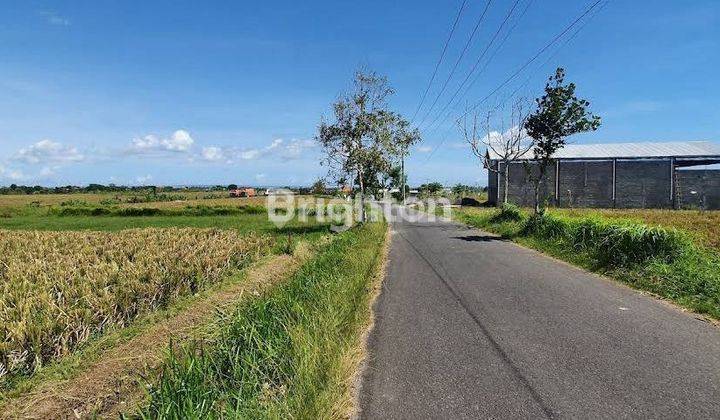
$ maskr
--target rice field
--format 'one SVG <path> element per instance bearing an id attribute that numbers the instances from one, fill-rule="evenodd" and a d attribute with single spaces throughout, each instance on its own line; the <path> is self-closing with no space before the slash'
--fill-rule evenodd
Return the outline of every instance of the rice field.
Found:
<path id="1" fill-rule="evenodd" d="M 272 244 L 271 236 L 226 229 L 170 228 L 124 229 L 116 232 L 87 231 L 77 232 L 72 231 L 0 230 L 0 384 L 3 377 L 31 373 L 47 362 L 60 358 L 105 329 L 126 326 L 139 316 L 169 304 L 179 296 L 190 294 L 222 278 L 228 270 L 237 268 L 269 250 Z"/>

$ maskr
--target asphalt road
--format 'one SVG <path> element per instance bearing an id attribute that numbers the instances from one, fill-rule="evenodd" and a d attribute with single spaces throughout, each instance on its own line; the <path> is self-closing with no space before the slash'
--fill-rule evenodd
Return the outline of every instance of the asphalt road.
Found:
<path id="1" fill-rule="evenodd" d="M 376 323 L 369 339 L 370 358 L 360 388 L 360 417 L 369 419 L 484 418 L 720 418 L 720 329 L 668 304 L 611 281 L 470 228 L 446 222 L 423 221 L 394 223 L 387 275 L 375 308 Z"/>

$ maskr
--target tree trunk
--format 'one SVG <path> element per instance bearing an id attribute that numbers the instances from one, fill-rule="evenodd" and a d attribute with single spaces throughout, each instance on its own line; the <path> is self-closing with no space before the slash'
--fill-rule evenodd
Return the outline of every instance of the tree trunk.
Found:
<path id="1" fill-rule="evenodd" d="M 538 163 L 538 173 L 534 183 L 534 214 L 536 215 L 541 214 L 542 210 L 541 202 L 540 197 L 540 187 L 544 179 L 547 168 L 548 163 L 544 160 Z"/>
<path id="2" fill-rule="evenodd" d="M 504 176 L 504 189 L 503 200 L 503 204 L 507 204 L 508 203 L 508 199 L 509 177 L 509 165 L 507 161 L 505 164 L 503 176 Z"/>
<path id="3" fill-rule="evenodd" d="M 360 189 L 360 202 L 359 204 L 360 222 L 363 223 L 366 221 L 364 202 L 365 189 L 363 175 L 361 169 L 358 172 L 358 178 Z"/>

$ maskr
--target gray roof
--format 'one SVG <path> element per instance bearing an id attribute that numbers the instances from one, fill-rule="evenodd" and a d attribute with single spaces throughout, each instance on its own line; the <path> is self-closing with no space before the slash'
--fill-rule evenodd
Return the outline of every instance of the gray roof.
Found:
<path id="1" fill-rule="evenodd" d="M 559 159 L 579 159 L 626 158 L 681 157 L 715 157 L 720 158 L 720 145 L 707 141 L 686 141 L 684 142 L 647 142 L 625 143 L 587 144 L 568 144 L 557 152 L 555 157 Z M 500 158 L 492 150 L 488 150 L 491 160 Z M 530 151 L 522 158 L 532 159 L 534 154 Z"/>

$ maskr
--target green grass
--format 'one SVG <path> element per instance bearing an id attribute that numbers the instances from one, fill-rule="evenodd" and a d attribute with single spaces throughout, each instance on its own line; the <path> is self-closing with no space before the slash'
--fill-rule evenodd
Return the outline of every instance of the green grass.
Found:
<path id="1" fill-rule="evenodd" d="M 461 222 L 487 230 L 580 266 L 624 282 L 635 288 L 648 291 L 695 311 L 720 319 L 720 253 L 697 244 L 690 235 L 672 228 L 650 226 L 634 221 L 611 219 L 596 215 L 588 217 L 570 217 L 555 213 L 533 218 L 513 206 L 507 206 L 501 210 L 491 209 L 463 209 L 455 212 L 455 218 Z"/>
<path id="2" fill-rule="evenodd" d="M 213 339 L 184 346 L 169 355 L 159 380 L 150 390 L 150 402 L 140 415 L 146 418 L 328 418 L 345 416 L 339 408 L 348 397 L 349 392 L 346 374 L 343 368 L 344 358 L 352 352 L 368 319 L 372 281 L 379 267 L 386 228 L 385 224 L 371 223 L 344 232 L 289 280 L 262 297 L 243 305 L 221 322 Z"/>

